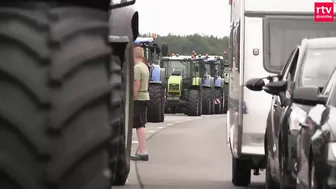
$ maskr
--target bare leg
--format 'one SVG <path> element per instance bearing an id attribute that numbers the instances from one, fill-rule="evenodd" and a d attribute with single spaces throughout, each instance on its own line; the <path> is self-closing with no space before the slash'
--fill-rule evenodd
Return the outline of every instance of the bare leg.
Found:
<path id="1" fill-rule="evenodd" d="M 139 154 L 147 154 L 146 143 L 146 137 L 145 128 L 143 127 L 139 127 L 141 128 L 136 129 L 137 135 L 139 146 Z"/>

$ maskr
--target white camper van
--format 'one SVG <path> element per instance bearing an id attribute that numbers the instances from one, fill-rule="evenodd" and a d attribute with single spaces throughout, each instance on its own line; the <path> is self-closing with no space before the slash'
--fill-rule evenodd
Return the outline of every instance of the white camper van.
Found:
<path id="1" fill-rule="evenodd" d="M 265 168 L 265 156 L 264 143 L 267 115 L 269 111 L 271 103 L 271 96 L 263 92 L 253 92 L 244 87 L 244 83 L 251 78 L 262 77 L 279 73 L 286 61 L 292 50 L 300 43 L 303 38 L 326 37 L 335 37 L 336 26 L 335 22 L 323 23 L 314 22 L 314 0 L 230 0 L 231 12 L 230 57 L 230 72 L 227 123 L 227 141 L 232 153 L 232 181 L 235 186 L 246 186 L 250 184 L 251 170 L 254 170 L 255 175 L 259 175 L 259 169 Z M 332 2 L 332 0 L 325 0 L 324 2 L 328 1 Z"/>

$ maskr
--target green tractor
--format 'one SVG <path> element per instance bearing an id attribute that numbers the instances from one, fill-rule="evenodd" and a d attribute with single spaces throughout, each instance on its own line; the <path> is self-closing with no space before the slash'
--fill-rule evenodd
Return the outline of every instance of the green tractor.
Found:
<path id="1" fill-rule="evenodd" d="M 166 57 L 162 57 L 160 60 L 161 67 L 165 68 L 165 78 L 166 98 L 166 109 L 165 107 L 167 113 L 184 113 L 189 116 L 201 116 L 202 110 L 202 84 L 200 74 L 199 64 L 195 63 L 193 58 L 190 56 L 178 56 Z"/>

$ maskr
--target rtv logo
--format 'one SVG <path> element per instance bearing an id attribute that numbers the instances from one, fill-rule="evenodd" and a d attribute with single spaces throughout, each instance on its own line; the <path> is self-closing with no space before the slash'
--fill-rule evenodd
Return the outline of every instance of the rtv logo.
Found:
<path id="1" fill-rule="evenodd" d="M 314 7 L 314 18 L 315 22 L 333 22 L 334 20 L 334 3 L 332 2 L 315 2 Z"/>

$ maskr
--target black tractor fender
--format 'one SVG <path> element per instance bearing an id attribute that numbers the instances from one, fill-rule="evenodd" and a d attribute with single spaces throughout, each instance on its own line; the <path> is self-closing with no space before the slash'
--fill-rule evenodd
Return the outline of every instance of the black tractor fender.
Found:
<path id="1" fill-rule="evenodd" d="M 129 38 L 131 40 L 135 41 L 136 39 L 139 35 L 139 14 L 137 10 L 135 8 L 133 4 L 132 6 L 128 6 L 116 9 L 112 9 L 110 12 L 109 17 L 110 15 L 109 22 L 109 27 L 110 31 L 109 35 L 112 36 L 125 36 Z"/>

